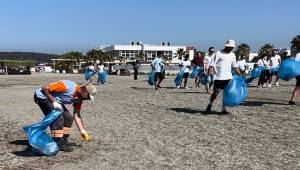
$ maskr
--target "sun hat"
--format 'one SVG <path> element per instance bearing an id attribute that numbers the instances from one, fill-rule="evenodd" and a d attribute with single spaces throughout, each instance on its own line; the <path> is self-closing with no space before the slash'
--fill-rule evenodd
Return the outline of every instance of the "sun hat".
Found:
<path id="1" fill-rule="evenodd" d="M 95 97 L 96 93 L 97 95 L 97 90 L 95 86 L 93 84 L 89 83 L 86 85 L 85 86 L 89 94 L 90 99 L 93 101 L 94 101 Z"/>
<path id="2" fill-rule="evenodd" d="M 235 45 L 235 41 L 231 39 L 230 39 L 226 41 L 225 47 L 233 47 L 234 49 Z"/>

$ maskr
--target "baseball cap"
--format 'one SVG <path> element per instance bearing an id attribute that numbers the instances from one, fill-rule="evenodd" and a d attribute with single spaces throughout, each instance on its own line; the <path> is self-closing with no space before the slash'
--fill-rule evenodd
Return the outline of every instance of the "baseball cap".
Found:
<path id="1" fill-rule="evenodd" d="M 90 99 L 93 101 L 94 101 L 95 97 L 96 93 L 97 95 L 97 90 L 95 86 L 93 84 L 89 83 L 86 85 L 85 86 L 89 94 Z"/>
<path id="2" fill-rule="evenodd" d="M 225 47 L 233 47 L 234 49 L 235 45 L 235 41 L 231 39 L 230 39 L 226 41 Z"/>

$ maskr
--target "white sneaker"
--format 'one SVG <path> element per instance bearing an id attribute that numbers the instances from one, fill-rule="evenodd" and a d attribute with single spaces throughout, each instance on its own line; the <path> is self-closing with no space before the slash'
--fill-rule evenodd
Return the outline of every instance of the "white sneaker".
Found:
<path id="1" fill-rule="evenodd" d="M 189 89 L 189 87 L 185 87 L 185 89 Z"/>
<path id="2" fill-rule="evenodd" d="M 264 84 L 262 87 L 265 88 L 269 87 L 268 86 Z"/>
<path id="3" fill-rule="evenodd" d="M 175 88 L 179 89 L 181 88 L 181 87 L 180 85 Z"/>
<path id="4" fill-rule="evenodd" d="M 272 87 L 272 84 L 269 84 L 268 87 Z"/>
<path id="5" fill-rule="evenodd" d="M 279 87 L 279 83 L 277 82 L 275 83 L 277 87 Z"/>

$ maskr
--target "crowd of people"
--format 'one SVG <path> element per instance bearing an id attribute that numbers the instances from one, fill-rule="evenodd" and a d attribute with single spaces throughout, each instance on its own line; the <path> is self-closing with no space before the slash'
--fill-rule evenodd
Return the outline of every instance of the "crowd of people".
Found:
<path id="1" fill-rule="evenodd" d="M 34 101 L 40 108 L 46 117 L 52 110 L 60 110 L 62 113 L 59 118 L 53 121 L 50 127 L 52 136 L 61 151 L 71 152 L 76 144 L 68 141 L 70 130 L 74 120 L 82 136 L 82 139 L 86 141 L 89 140 L 89 136 L 84 126 L 83 120 L 80 115 L 81 105 L 84 100 L 94 100 L 95 96 L 97 92 L 96 87 L 92 83 L 93 75 L 88 79 L 89 83 L 80 86 L 74 82 L 67 80 L 58 81 L 42 87 L 36 90 L 34 94 Z M 183 87 L 179 84 L 177 88 L 189 89 L 188 88 L 187 84 L 190 77 L 189 73 L 191 68 L 199 67 L 201 71 L 195 77 L 194 83 L 196 88 L 200 88 L 201 80 L 205 76 L 205 81 L 204 85 L 207 93 L 210 94 L 210 90 L 212 87 L 212 93 L 207 104 L 205 113 L 210 114 L 214 102 L 221 91 L 223 91 L 233 78 L 234 74 L 241 76 L 246 76 L 245 71 L 245 62 L 244 58 L 237 59 L 233 51 L 235 47 L 235 40 L 228 40 L 222 50 L 215 51 L 214 47 L 210 47 L 208 50 L 207 55 L 203 56 L 199 51 L 191 62 L 189 59 L 189 54 L 184 55 L 183 59 L 179 62 L 180 72 L 182 72 Z M 260 75 L 258 82 L 258 87 L 271 87 L 273 76 L 277 74 L 277 70 L 273 71 L 273 68 L 278 68 L 281 63 L 281 58 L 274 49 L 271 54 L 261 58 L 257 63 L 255 67 L 266 67 Z M 151 64 L 154 75 L 154 86 L 157 91 L 161 87 L 161 84 L 164 78 L 164 63 L 162 57 L 163 53 L 159 51 L 157 57 L 153 60 Z M 93 63 L 86 69 L 92 71 L 92 74 L 106 72 L 106 68 L 104 64 L 100 63 L 95 70 Z M 300 87 L 300 74 L 296 78 L 297 82 L 292 96 L 288 104 L 294 105 L 295 103 L 294 99 L 298 94 Z M 138 60 L 134 64 L 134 79 L 137 80 L 138 71 L 140 64 Z M 73 116 L 64 105 L 73 104 L 74 108 Z M 223 100 L 223 104 L 221 114 L 229 114 Z M 300 48 L 299 52 L 293 60 L 300 62 Z M 279 77 L 276 76 L 275 85 L 279 87 Z M 98 85 L 100 80 L 98 79 Z"/>

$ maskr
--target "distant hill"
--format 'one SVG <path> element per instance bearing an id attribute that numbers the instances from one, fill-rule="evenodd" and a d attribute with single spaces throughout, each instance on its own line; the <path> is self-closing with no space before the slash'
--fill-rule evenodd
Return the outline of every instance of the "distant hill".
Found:
<path id="1" fill-rule="evenodd" d="M 50 62 L 51 59 L 60 57 L 60 55 L 52 54 L 41 53 L 29 52 L 0 52 L 0 60 L 33 60 L 37 62 L 35 63 L 41 63 Z"/>

